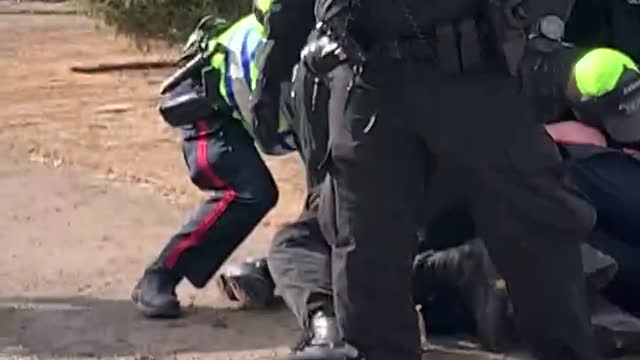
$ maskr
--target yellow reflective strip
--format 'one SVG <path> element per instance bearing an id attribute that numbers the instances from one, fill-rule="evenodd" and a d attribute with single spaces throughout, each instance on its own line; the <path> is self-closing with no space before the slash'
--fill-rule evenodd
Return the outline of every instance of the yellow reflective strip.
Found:
<path id="1" fill-rule="evenodd" d="M 225 53 L 217 53 L 212 56 L 211 61 L 211 66 L 218 70 L 220 72 L 219 91 L 225 102 L 229 105 L 229 100 L 225 83 L 225 75 L 226 77 L 225 68 Z"/>

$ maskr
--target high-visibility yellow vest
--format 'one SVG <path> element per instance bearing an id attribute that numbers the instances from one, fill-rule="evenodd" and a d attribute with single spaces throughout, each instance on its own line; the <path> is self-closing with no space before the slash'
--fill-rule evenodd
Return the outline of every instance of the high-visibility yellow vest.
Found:
<path id="1" fill-rule="evenodd" d="M 258 75 L 258 70 L 256 62 L 256 55 L 265 42 L 264 27 L 252 13 L 239 20 L 217 37 L 210 39 L 207 45 L 208 49 L 213 50 L 216 46 L 225 50 L 214 52 L 211 61 L 212 66 L 220 71 L 220 77 L 219 92 L 226 102 L 234 111 L 234 116 L 243 122 L 244 126 L 253 137 L 253 118 L 250 107 L 250 96 L 252 91 L 256 86 Z M 282 116 L 279 129 L 282 133 L 290 132 L 290 126 Z"/>

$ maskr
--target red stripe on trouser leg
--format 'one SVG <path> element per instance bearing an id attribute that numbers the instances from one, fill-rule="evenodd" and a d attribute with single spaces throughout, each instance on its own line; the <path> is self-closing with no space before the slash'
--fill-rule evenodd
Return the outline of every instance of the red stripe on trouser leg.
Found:
<path id="1" fill-rule="evenodd" d="M 224 188 L 223 192 L 223 196 L 201 220 L 194 231 L 182 238 L 165 261 L 165 266 L 169 268 L 173 268 L 177 262 L 181 254 L 188 249 L 198 245 L 207 230 L 209 230 L 217 221 L 237 195 L 235 191 L 227 186 L 225 182 L 217 175 L 209 165 L 208 160 L 208 142 L 205 136 L 208 129 L 205 122 L 201 121 L 198 124 L 198 134 L 196 156 L 197 166 L 204 176 L 216 187 Z"/>
<path id="2" fill-rule="evenodd" d="M 236 198 L 236 193 L 232 190 L 224 191 L 224 196 L 201 221 L 193 232 L 181 239 L 164 263 L 169 268 L 173 268 L 177 262 L 181 254 L 188 249 L 198 245 L 206 231 L 214 225 L 230 204 Z"/>
<path id="3" fill-rule="evenodd" d="M 207 140 L 205 136 L 209 130 L 205 122 L 200 120 L 197 125 L 198 130 L 197 151 L 196 157 L 198 166 L 200 170 L 203 174 L 215 187 L 229 189 L 225 181 L 217 175 L 209 165 L 208 160 L 208 144 Z"/>

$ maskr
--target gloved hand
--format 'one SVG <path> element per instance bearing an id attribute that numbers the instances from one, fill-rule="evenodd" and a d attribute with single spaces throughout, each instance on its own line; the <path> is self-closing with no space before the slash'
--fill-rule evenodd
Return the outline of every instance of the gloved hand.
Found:
<path id="1" fill-rule="evenodd" d="M 527 67 L 540 61 L 540 58 L 572 46 L 563 42 L 564 24 L 561 17 L 535 11 L 531 15 L 526 7 L 532 3 L 521 0 L 489 0 L 488 15 L 494 31 L 498 49 L 503 55 L 509 72 L 514 76 L 523 76 L 528 71 Z"/>
<path id="2" fill-rule="evenodd" d="M 320 37 L 306 45 L 301 52 L 301 57 L 308 68 L 317 75 L 325 75 L 341 64 L 347 61 L 347 57 L 340 44 L 326 36 L 320 36 Z"/>
<path id="3" fill-rule="evenodd" d="M 298 147 L 297 146 L 297 140 L 294 132 L 290 131 L 286 131 L 288 132 L 281 133 L 280 136 L 280 141 L 282 148 L 288 151 L 296 151 Z"/>
<path id="4" fill-rule="evenodd" d="M 559 118 L 565 110 L 567 105 L 567 86 L 573 70 L 574 65 L 584 51 L 583 49 L 573 48 L 560 48 L 550 53 L 543 53 L 533 50 L 528 50 L 520 64 L 519 73 L 523 90 L 534 101 L 535 105 L 536 114 L 542 121 L 548 121 Z"/>
<path id="5" fill-rule="evenodd" d="M 294 133 L 289 131 L 279 134 L 279 141 L 276 145 L 266 146 L 259 142 L 257 142 L 259 149 L 264 153 L 271 156 L 280 156 L 288 154 L 297 150 L 297 141 Z"/>
<path id="6" fill-rule="evenodd" d="M 280 110 L 280 91 L 279 84 L 262 84 L 256 88 L 250 99 L 251 103 L 251 108 L 253 119 L 253 130 L 256 140 L 266 148 L 271 148 L 276 147 L 279 143 L 279 137 L 278 133 Z M 266 79 L 260 79 L 263 81 Z"/>

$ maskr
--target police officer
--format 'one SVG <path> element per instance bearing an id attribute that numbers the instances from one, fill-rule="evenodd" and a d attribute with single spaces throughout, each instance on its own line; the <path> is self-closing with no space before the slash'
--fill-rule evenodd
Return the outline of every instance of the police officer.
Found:
<path id="1" fill-rule="evenodd" d="M 314 73 L 303 63 L 296 64 L 292 70 L 286 67 L 294 61 L 298 61 L 305 40 L 314 25 L 313 1 L 299 1 L 275 0 L 265 18 L 268 43 L 261 54 L 263 58 L 259 84 L 254 94 L 254 109 L 259 123 L 266 124 L 272 121 L 270 107 L 275 105 L 281 88 L 277 84 L 292 79 L 292 87 L 286 103 L 290 113 L 291 126 L 296 135 L 299 152 L 306 171 L 307 195 L 302 212 L 297 220 L 282 227 L 275 236 L 267 267 L 264 259 L 228 266 L 221 271 L 222 282 L 229 284 L 223 288 L 230 299 L 242 301 L 249 306 L 267 304 L 273 296 L 273 283 L 270 272 L 281 274 L 278 284 L 278 290 L 304 330 L 300 344 L 306 344 L 311 338 L 321 351 L 330 346 L 339 354 L 345 349 L 338 346 L 340 338 L 333 310 L 330 271 L 327 255 L 330 249 L 320 230 L 318 219 L 319 196 L 327 175 L 326 163 L 328 143 L 328 126 L 327 115 L 329 96 L 326 78 Z M 290 27 L 291 21 L 296 25 L 296 31 L 292 32 Z"/>
<path id="2" fill-rule="evenodd" d="M 317 212 L 321 186 L 327 174 L 326 169 L 322 166 L 327 153 L 328 137 L 327 106 L 329 97 L 328 90 L 325 82 L 307 69 L 303 64 L 295 67 L 290 93 L 286 94 L 288 98 L 285 103 L 292 128 L 296 136 L 299 153 L 304 165 L 306 176 L 307 193 L 302 212 L 297 220 L 284 225 L 275 235 L 268 264 L 266 258 L 252 259 L 236 264 L 230 264 L 222 268 L 219 277 L 223 292 L 231 301 L 239 301 L 248 307 L 263 307 L 272 301 L 275 287 L 270 271 L 289 274 L 280 278 L 278 285 L 280 293 L 293 311 L 303 328 L 309 328 L 312 316 L 316 315 L 316 310 L 323 310 L 324 316 L 332 313 L 327 305 L 331 303 L 331 285 L 325 277 L 314 274 L 317 270 L 313 249 L 317 248 L 328 252 L 328 247 L 319 228 Z M 308 275 L 322 282 L 317 285 L 319 293 L 310 290 L 310 286 L 300 287 L 306 281 L 297 279 L 300 275 L 306 280 Z M 305 251 L 289 251 L 289 248 L 299 248 Z M 302 262 L 303 257 L 311 258 Z M 305 272 L 305 265 L 310 268 Z"/>
<path id="3" fill-rule="evenodd" d="M 437 162 L 454 163 L 464 169 L 479 231 L 488 241 L 488 250 L 505 279 L 518 316 L 520 328 L 536 356 L 542 359 L 596 359 L 585 299 L 579 245 L 589 232 L 594 220 L 593 211 L 567 178 L 556 148 L 536 119 L 531 97 L 521 91 L 519 75 L 539 66 L 546 66 L 564 51 L 560 31 L 572 5 L 569 1 L 488 2 L 442 2 L 425 4 L 405 1 L 380 1 L 361 3 L 334 0 L 318 2 L 318 31 L 329 38 L 309 47 L 307 64 L 318 73 L 330 72 L 330 184 L 321 201 L 322 229 L 331 246 L 332 284 L 336 314 L 344 340 L 354 345 L 366 359 L 419 359 L 418 330 L 411 297 L 411 256 L 415 248 L 418 205 L 411 200 L 423 198 L 420 186 L 430 154 Z M 493 24 L 493 31 L 486 35 L 482 24 Z"/>
<path id="4" fill-rule="evenodd" d="M 256 52 L 263 43 L 263 27 L 253 13 L 229 26 L 204 21 L 189 42 L 190 61 L 172 77 L 166 87 L 167 93 L 160 106 L 161 114 L 170 125 L 180 128 L 182 135 L 182 148 L 192 181 L 199 189 L 213 193 L 169 241 L 156 259 L 148 266 L 133 292 L 132 298 L 141 313 L 150 317 L 175 317 L 180 315 L 180 305 L 174 290 L 184 277 L 198 288 L 204 287 L 221 265 L 277 202 L 278 194 L 275 182 L 254 144 L 254 134 L 263 151 L 275 155 L 287 153 L 295 149 L 290 132 L 285 126 L 276 126 L 276 137 L 263 142 L 255 133 L 249 103 L 250 90 L 256 83 Z M 269 1 L 258 0 L 255 5 L 258 15 L 267 9 Z"/>
<path id="5" fill-rule="evenodd" d="M 222 283 L 231 284 L 222 288 L 231 299 L 243 301 L 250 300 L 247 305 L 262 304 L 270 300 L 272 286 L 268 270 L 279 275 L 277 285 L 280 293 L 297 318 L 304 331 L 296 350 L 308 350 L 301 355 L 323 358 L 342 357 L 349 351 L 342 342 L 333 310 L 329 254 L 330 248 L 320 230 L 318 214 L 320 192 L 331 181 L 327 177 L 328 129 L 327 114 L 329 97 L 328 88 L 328 78 L 310 70 L 304 62 L 300 62 L 300 53 L 310 35 L 313 40 L 317 34 L 310 34 L 315 24 L 314 8 L 315 0 L 274 0 L 264 18 L 267 42 L 260 52 L 260 64 L 258 84 L 252 96 L 252 108 L 255 118 L 256 132 L 265 138 L 273 137 L 278 119 L 277 107 L 282 95 L 282 84 L 293 78 L 290 97 L 286 102 L 292 110 L 292 126 L 297 138 L 300 155 L 305 165 L 307 181 L 307 196 L 303 211 L 297 220 L 284 226 L 275 236 L 267 267 L 263 259 L 228 267 L 221 272 Z M 307 349 L 312 342 L 315 348 Z"/>

